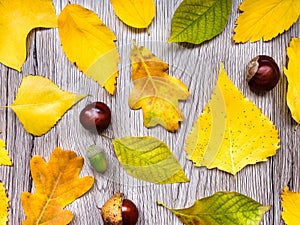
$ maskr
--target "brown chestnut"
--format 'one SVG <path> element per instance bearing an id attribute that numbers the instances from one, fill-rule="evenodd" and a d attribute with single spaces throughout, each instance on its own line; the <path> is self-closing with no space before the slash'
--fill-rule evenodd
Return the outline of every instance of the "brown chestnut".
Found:
<path id="1" fill-rule="evenodd" d="M 111 119 L 111 112 L 109 108 L 105 103 L 101 102 L 95 102 L 88 104 L 81 112 L 79 118 L 80 116 L 80 122 L 84 128 L 93 132 L 97 132 L 99 133 L 103 131 L 109 126 Z"/>
<path id="2" fill-rule="evenodd" d="M 248 64 L 247 67 L 247 78 L 246 78 L 251 90 L 256 91 L 268 91 L 274 88 L 278 82 L 280 77 L 279 67 L 273 58 L 269 56 L 263 55 L 259 55 L 251 60 Z"/>
<path id="3" fill-rule="evenodd" d="M 137 223 L 139 214 L 138 210 L 136 206 L 132 201 L 128 199 L 124 199 L 124 194 L 122 193 L 118 193 L 113 196 L 106 202 L 105 203 L 101 209 L 102 217 L 105 225 L 134 225 Z"/>

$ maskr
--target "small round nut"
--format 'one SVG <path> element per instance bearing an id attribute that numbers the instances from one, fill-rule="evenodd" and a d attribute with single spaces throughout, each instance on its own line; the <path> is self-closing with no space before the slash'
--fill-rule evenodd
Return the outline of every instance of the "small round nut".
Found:
<path id="1" fill-rule="evenodd" d="M 251 60 L 248 64 L 247 67 L 247 81 L 252 91 L 268 91 L 274 88 L 277 84 L 279 80 L 280 76 L 279 68 L 277 64 L 273 58 L 269 56 L 263 55 L 259 55 Z"/>

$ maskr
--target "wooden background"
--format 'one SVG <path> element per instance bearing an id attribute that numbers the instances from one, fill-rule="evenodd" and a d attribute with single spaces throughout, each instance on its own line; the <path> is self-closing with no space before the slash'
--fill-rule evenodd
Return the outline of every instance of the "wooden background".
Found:
<path id="1" fill-rule="evenodd" d="M 1 95 L 0 102 L 2 106 L 9 105 L 14 101 L 18 88 L 23 77 L 29 74 L 38 74 L 50 78 L 62 89 L 78 93 L 85 93 L 90 95 L 69 110 L 50 132 L 41 137 L 34 137 L 26 132 L 11 109 L 0 109 L 0 121 L 1 137 L 5 140 L 9 153 L 12 158 L 14 167 L 0 167 L 0 178 L 4 183 L 11 201 L 9 211 L 9 224 L 14 225 L 20 224 L 25 217 L 20 200 L 21 193 L 25 191 L 34 192 L 34 185 L 30 175 L 29 164 L 32 156 L 38 154 L 48 160 L 53 149 L 59 145 L 64 149 L 71 149 L 83 156 L 88 146 L 95 143 L 106 149 L 109 161 L 109 169 L 103 176 L 93 172 L 86 158 L 81 176 L 90 175 L 95 177 L 95 184 L 91 191 L 67 207 L 75 214 L 71 224 L 91 225 L 103 223 L 98 208 L 112 195 L 117 192 L 124 192 L 125 196 L 136 203 L 140 212 L 139 224 L 177 225 L 182 223 L 165 208 L 155 205 L 159 199 L 171 207 L 180 208 L 191 206 L 196 199 L 211 195 L 220 190 L 236 191 L 246 195 L 265 205 L 272 205 L 272 209 L 264 215 L 261 225 L 283 224 L 281 217 L 281 193 L 285 184 L 293 191 L 300 191 L 300 158 L 299 139 L 300 131 L 294 131 L 296 124 L 291 117 L 286 102 L 287 78 L 282 74 L 287 62 L 286 49 L 292 37 L 300 37 L 300 25 L 299 21 L 288 31 L 269 42 L 260 41 L 255 43 L 233 44 L 234 23 L 239 14 L 238 7 L 242 0 L 234 0 L 231 15 L 224 32 L 215 38 L 200 45 L 176 44 L 168 44 L 167 40 L 170 35 L 172 16 L 182 0 L 156 0 L 156 16 L 149 29 L 150 37 L 145 30 L 133 29 L 123 24 L 115 15 L 109 0 L 72 0 L 71 3 L 77 3 L 96 12 L 106 25 L 112 29 L 118 38 L 117 44 L 122 58 L 116 94 L 111 96 L 91 79 L 87 79 L 79 70 L 66 59 L 61 47 L 57 29 L 35 29 L 28 35 L 28 55 L 21 74 L 0 64 Z M 247 167 L 237 174 L 236 178 L 222 171 L 194 167 L 191 162 L 185 159 L 184 142 L 194 122 L 210 99 L 217 79 L 220 61 L 224 62 L 228 75 L 245 96 L 252 100 L 277 126 L 281 140 L 281 146 L 276 155 L 266 162 Z M 167 143 L 179 160 L 190 180 L 190 183 L 166 185 L 154 185 L 142 182 L 130 177 L 123 171 L 114 155 L 112 145 L 109 139 L 91 134 L 82 128 L 77 118 L 82 108 L 88 103 L 97 100 L 106 102 L 112 109 L 112 123 L 106 134 L 113 137 L 152 135 Z M 144 45 L 170 65 L 170 74 L 179 78 L 188 85 L 191 96 L 188 101 L 180 104 L 186 118 L 176 133 L 169 133 L 161 127 L 150 129 L 143 127 L 142 111 L 130 111 L 127 101 L 131 87 L 132 88 L 129 57 L 132 39 L 136 39 L 138 45 Z M 282 73 L 277 87 L 266 94 L 256 94 L 250 91 L 245 79 L 245 69 L 247 62 L 259 54 L 270 55 L 276 60 Z M 58 15 L 65 6 L 68 0 L 52 0 Z"/>

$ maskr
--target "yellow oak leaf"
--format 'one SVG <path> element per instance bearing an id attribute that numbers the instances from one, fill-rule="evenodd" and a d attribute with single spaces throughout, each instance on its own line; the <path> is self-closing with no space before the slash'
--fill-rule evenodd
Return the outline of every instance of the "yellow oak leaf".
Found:
<path id="1" fill-rule="evenodd" d="M 292 38 L 290 45 L 287 49 L 287 55 L 289 58 L 288 64 L 288 68 L 285 68 L 284 71 L 288 81 L 287 100 L 287 104 L 291 112 L 293 118 L 299 125 L 300 123 L 300 84 L 299 80 L 300 74 L 300 39 L 298 38 Z"/>
<path id="2" fill-rule="evenodd" d="M 119 55 L 116 44 L 115 45 L 116 38 L 113 32 L 107 27 L 103 23 L 94 12 L 76 4 L 68 4 L 63 10 L 59 16 L 58 21 L 58 27 L 61 43 L 64 51 L 69 60 L 77 65 L 77 66 L 88 78 L 92 78 L 108 91 L 110 94 L 114 94 L 115 89 L 116 79 L 118 76 L 118 71 Z"/>
<path id="3" fill-rule="evenodd" d="M 261 161 L 266 161 L 267 157 L 275 155 L 276 151 L 279 147 L 279 143 L 278 132 L 269 118 L 262 114 L 261 110 L 258 108 L 237 89 L 228 77 L 222 63 L 221 64 L 218 81 L 215 89 L 210 101 L 206 106 L 202 114 L 197 120 L 187 138 L 185 148 L 188 159 L 193 161 L 195 166 L 205 166 L 210 169 L 215 168 L 225 171 L 234 175 L 248 164 L 254 164 Z"/>
<path id="4" fill-rule="evenodd" d="M 64 208 L 78 198 L 85 194 L 92 187 L 94 180 L 92 177 L 88 176 L 80 178 L 78 176 L 82 168 L 84 162 L 83 158 L 76 155 L 76 153 L 70 150 L 63 151 L 61 148 L 57 147 L 52 153 L 48 163 L 40 156 L 33 156 L 30 163 L 31 174 L 35 185 L 35 193 L 32 194 L 24 191 L 21 196 L 21 201 L 27 218 L 21 223 L 24 225 L 54 224 L 59 225 L 69 224 L 73 217 L 72 211 L 64 210 Z"/>
<path id="5" fill-rule="evenodd" d="M 137 47 L 135 42 L 131 53 L 132 69 L 132 78 L 134 85 L 129 98 L 129 104 L 130 108 L 136 110 L 142 108 L 144 116 L 144 125 L 147 127 L 152 127 L 159 124 L 166 128 L 168 131 L 175 132 L 178 128 L 178 122 L 183 121 L 184 116 L 179 107 L 178 100 L 186 100 L 190 94 L 186 85 L 175 77 L 169 76 L 166 72 L 168 69 L 168 65 L 152 54 L 152 52 L 144 47 Z"/>
<path id="6" fill-rule="evenodd" d="M 1 138 L 0 141 L 0 165 L 4 165 L 11 166 L 12 164 L 11 160 L 8 154 L 8 152 L 5 148 L 5 143 Z"/>
<path id="7" fill-rule="evenodd" d="M 8 219 L 8 214 L 9 200 L 6 194 L 6 190 L 3 183 L 1 181 L 0 183 L 0 225 L 7 225 Z"/>
<path id="8" fill-rule="evenodd" d="M 284 191 L 282 193 L 282 206 L 283 208 L 282 217 L 286 225 L 296 225 L 300 224 L 300 217 L 299 213 L 300 203 L 300 193 L 297 193 L 289 191 L 288 187 L 284 187 Z"/>
<path id="9" fill-rule="evenodd" d="M 155 5 L 153 0 L 110 0 L 114 8 L 114 10 L 117 16 L 126 24 L 132 27 L 139 28 L 148 28 L 148 27 L 152 21 L 155 15 Z"/>
<path id="10" fill-rule="evenodd" d="M 234 30 L 234 41 L 237 43 L 244 43 L 248 41 L 255 42 L 264 37 L 264 41 L 268 41 L 287 30 L 296 22 L 300 14 L 300 0 L 266 0 L 262 1 L 252 0 L 244 0 L 239 8 L 243 12 L 236 21 L 236 26 Z"/>
<path id="11" fill-rule="evenodd" d="M 41 76 L 36 76 L 30 75 L 25 77 L 24 77 L 20 86 L 15 100 L 11 106 L 9 106 L 16 114 L 20 121 L 23 125 L 26 131 L 36 136 L 40 136 L 48 132 L 66 112 L 69 109 L 80 100 L 87 95 L 79 95 L 68 92 L 62 90 L 55 84 L 50 80 L 46 78 Z"/>
<path id="12" fill-rule="evenodd" d="M 57 19 L 55 11 L 51 0 L 1 0 L 0 9 L 0 62 L 7 66 L 12 68 L 18 71 L 20 71 L 23 64 L 26 58 L 26 41 L 28 33 L 33 29 L 38 27 L 51 28 L 57 26 Z"/>

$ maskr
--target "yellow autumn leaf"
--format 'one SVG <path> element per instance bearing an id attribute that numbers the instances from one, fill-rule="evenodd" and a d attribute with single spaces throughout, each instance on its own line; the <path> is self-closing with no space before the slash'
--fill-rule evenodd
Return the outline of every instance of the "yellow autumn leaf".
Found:
<path id="1" fill-rule="evenodd" d="M 6 190 L 3 183 L 1 181 L 0 183 L 0 225 L 7 225 L 8 219 L 8 214 L 9 200 L 6 194 Z"/>
<path id="2" fill-rule="evenodd" d="M 130 108 L 136 110 L 142 108 L 144 116 L 144 125 L 147 127 L 152 127 L 159 124 L 166 128 L 168 131 L 175 132 L 178 128 L 178 122 L 183 121 L 184 116 L 179 107 L 178 100 L 186 100 L 190 94 L 186 85 L 178 79 L 167 74 L 168 65 L 152 54 L 152 52 L 144 47 L 143 46 L 139 47 L 134 44 L 131 54 L 132 70 L 132 79 L 134 84 L 134 88 L 131 91 L 129 98 L 129 104 Z"/>
<path id="3" fill-rule="evenodd" d="M 132 27 L 139 28 L 148 28 L 148 27 L 151 23 L 155 15 L 155 7 L 154 0 L 110 0 L 113 6 L 115 12 L 118 17 L 126 24 Z"/>
<path id="4" fill-rule="evenodd" d="M 35 185 L 35 193 L 32 194 L 27 192 L 22 193 L 21 200 L 27 219 L 22 222 L 23 225 L 33 225 L 31 224 L 40 225 L 44 224 L 53 225 L 62 225 L 69 224 L 74 216 L 70 210 L 64 210 L 64 208 L 75 200 L 83 195 L 92 187 L 94 180 L 92 177 L 88 176 L 80 178 L 78 176 L 82 168 L 84 162 L 82 157 L 77 156 L 75 152 L 68 150 L 64 151 L 58 147 L 52 153 L 48 163 L 40 156 L 33 156 L 30 163 L 31 174 Z"/>
<path id="5" fill-rule="evenodd" d="M 0 165 L 4 165 L 11 166 L 12 164 L 11 160 L 8 154 L 8 152 L 5 148 L 5 143 L 1 138 L 0 141 Z"/>
<path id="6" fill-rule="evenodd" d="M 300 74 L 300 39 L 298 38 L 292 38 L 290 45 L 287 49 L 287 56 L 289 57 L 288 66 L 288 67 L 284 69 L 284 72 L 286 76 L 288 81 L 287 100 L 287 104 L 291 112 L 293 118 L 299 125 L 300 123 L 300 84 L 299 80 Z"/>
<path id="7" fill-rule="evenodd" d="M 254 164 L 261 161 L 266 161 L 267 157 L 275 155 L 276 151 L 279 147 L 279 143 L 278 132 L 272 123 L 249 99 L 245 98 L 241 92 L 234 85 L 228 77 L 223 64 L 221 64 L 218 81 L 211 99 L 205 108 L 202 114 L 195 123 L 186 141 L 185 149 L 188 159 L 193 161 L 195 166 L 205 166 L 210 169 L 215 168 L 225 171 L 234 175 L 248 164 Z"/>
<path id="8" fill-rule="evenodd" d="M 92 78 L 108 91 L 111 95 L 115 90 L 116 79 L 118 76 L 118 71 L 119 55 L 116 44 L 115 45 L 116 38 L 113 32 L 107 27 L 103 23 L 94 12 L 76 4 L 68 4 L 63 10 L 59 16 L 58 21 L 58 27 L 61 43 L 64 51 L 69 60 L 77 66 L 88 78 Z"/>
<path id="9" fill-rule="evenodd" d="M 12 68 L 18 71 L 20 71 L 23 64 L 26 58 L 26 41 L 28 33 L 33 29 L 37 27 L 51 28 L 57 26 L 57 19 L 55 11 L 51 0 L 1 0 L 0 7 L 0 62 L 7 66 Z"/>
<path id="10" fill-rule="evenodd" d="M 234 41 L 237 43 L 244 43 L 248 41 L 255 42 L 264 37 L 264 41 L 268 41 L 287 30 L 296 22 L 300 14 L 300 0 L 266 0 L 262 1 L 252 0 L 244 0 L 239 8 L 242 13 L 236 21 L 236 26 L 234 30 Z"/>
<path id="11" fill-rule="evenodd" d="M 300 193 L 297 193 L 289 191 L 288 187 L 284 187 L 284 191 L 282 193 L 282 206 L 283 208 L 282 217 L 284 221 L 287 225 L 299 225 L 300 223 L 300 216 L 299 212 L 300 206 Z"/>
<path id="12" fill-rule="evenodd" d="M 20 86 L 15 100 L 11 106 L 9 106 L 16 114 L 20 121 L 23 125 L 26 131 L 36 136 L 40 136 L 48 132 L 66 112 L 69 109 L 80 100 L 87 95 L 79 95 L 68 92 L 62 90 L 55 84 L 50 80 L 46 78 L 41 76 L 36 76 L 30 75 L 25 77 L 24 77 Z"/>

